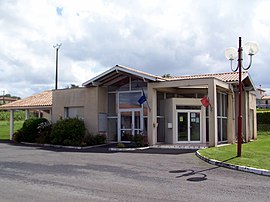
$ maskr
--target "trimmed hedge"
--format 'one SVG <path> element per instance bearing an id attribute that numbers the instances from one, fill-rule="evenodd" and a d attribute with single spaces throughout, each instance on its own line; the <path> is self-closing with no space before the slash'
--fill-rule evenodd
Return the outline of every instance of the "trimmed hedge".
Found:
<path id="1" fill-rule="evenodd" d="M 259 112 L 261 113 L 257 113 L 257 120 L 258 124 L 270 124 L 270 112 Z"/>
<path id="2" fill-rule="evenodd" d="M 257 130 L 260 131 L 270 131 L 270 112 L 257 112 Z"/>

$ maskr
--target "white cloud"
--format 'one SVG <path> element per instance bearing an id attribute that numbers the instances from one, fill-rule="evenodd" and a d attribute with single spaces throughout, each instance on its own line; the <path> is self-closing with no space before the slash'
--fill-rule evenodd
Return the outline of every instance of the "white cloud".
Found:
<path id="1" fill-rule="evenodd" d="M 79 0 L 75 1 L 67 0 L 58 0 L 54 1 L 46 0 L 16 0 L 0 2 L 0 26 L 5 29 L 0 29 L 0 88 L 13 94 L 23 97 L 48 89 L 54 88 L 55 66 L 55 50 L 52 46 L 58 43 L 64 43 L 59 51 L 59 83 L 62 88 L 72 83 L 78 85 L 116 64 L 120 64 L 140 69 L 147 72 L 162 75 L 166 73 L 173 75 L 205 73 L 230 71 L 230 67 L 224 56 L 224 50 L 230 46 L 237 46 L 239 36 L 243 36 L 243 42 L 250 40 L 255 40 L 259 42 L 261 49 L 254 59 L 254 66 L 250 71 L 255 84 L 266 88 L 270 88 L 268 76 L 260 72 L 267 72 L 270 52 L 270 20 L 268 12 L 270 5 L 269 1 L 243 1 L 223 0 L 219 1 L 211 0 L 202 1 L 188 0 L 179 1 L 175 0 L 162 1 L 158 0 L 139 0 L 135 1 L 117 0 L 108 1 L 104 0 Z"/>

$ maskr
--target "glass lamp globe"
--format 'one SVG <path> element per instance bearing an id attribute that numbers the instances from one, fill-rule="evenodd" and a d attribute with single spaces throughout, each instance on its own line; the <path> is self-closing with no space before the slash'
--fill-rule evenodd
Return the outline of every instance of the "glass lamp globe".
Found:
<path id="1" fill-rule="evenodd" d="M 243 50 L 244 50 L 246 54 L 251 55 L 255 55 L 259 50 L 259 45 L 255 42 L 248 42 L 244 45 Z"/>
<path id="2" fill-rule="evenodd" d="M 231 48 L 227 48 L 225 51 L 225 55 L 228 60 L 232 60 L 236 59 L 238 53 L 236 48 L 230 47 Z"/>

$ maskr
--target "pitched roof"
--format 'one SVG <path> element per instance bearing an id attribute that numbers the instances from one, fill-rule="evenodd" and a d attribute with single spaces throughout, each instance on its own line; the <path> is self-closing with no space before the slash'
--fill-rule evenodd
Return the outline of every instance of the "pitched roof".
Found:
<path id="1" fill-rule="evenodd" d="M 166 79 L 160 76 L 158 76 L 141 71 L 128 67 L 120 65 L 117 65 L 113 67 L 97 76 L 87 81 L 82 84 L 84 86 L 90 85 L 94 85 L 94 83 L 105 83 L 112 80 L 114 78 L 120 77 L 119 76 L 119 72 L 130 74 L 149 80 L 154 81 L 162 81 L 166 80 Z"/>
<path id="2" fill-rule="evenodd" d="M 129 76 L 129 75 L 133 75 L 149 81 L 155 81 L 159 82 L 166 81 L 185 80 L 194 79 L 209 78 L 213 78 L 218 79 L 224 82 L 230 83 L 237 84 L 239 80 L 239 73 L 237 72 L 218 73 L 206 74 L 193 75 L 185 76 L 180 76 L 166 77 L 158 76 L 141 71 L 132 68 L 119 65 L 117 65 L 97 76 L 87 81 L 82 84 L 84 86 L 97 86 L 101 85 L 108 86 Z M 255 90 L 256 88 L 247 71 L 243 71 L 242 74 L 242 81 L 244 86 L 246 90 Z"/>
<path id="3" fill-rule="evenodd" d="M 221 80 L 225 82 L 238 82 L 239 78 L 239 73 L 237 72 L 229 72 L 225 73 L 221 73 L 207 74 L 196 75 L 182 76 L 178 76 L 169 78 L 169 80 L 173 80 L 190 79 L 207 78 L 215 78 Z M 248 76 L 248 72 L 242 72 L 242 80 L 243 80 Z"/>
<path id="4" fill-rule="evenodd" d="M 41 108 L 51 108 L 52 106 L 52 91 L 50 90 L 48 90 L 41 93 L 33 95 L 29 97 L 13 102 L 3 105 L 0 106 L 0 110 L 3 109 L 3 110 L 16 109 L 31 109 L 36 108 L 34 109 Z"/>
<path id="5" fill-rule="evenodd" d="M 120 65 L 117 65 L 95 77 L 87 81 L 82 84 L 84 86 L 93 84 L 96 82 L 105 82 L 109 75 L 110 80 L 111 79 L 116 75 L 112 75 L 113 73 L 115 74 L 119 72 L 122 72 L 131 74 L 153 81 L 169 81 L 187 79 L 211 78 L 215 78 L 225 82 L 235 83 L 238 82 L 239 78 L 239 73 L 237 72 L 216 73 L 209 74 L 205 74 L 191 75 L 181 76 L 163 77 L 151 74 L 141 71 L 128 67 Z M 242 80 L 243 80 L 249 76 L 248 72 L 244 71 L 243 73 L 242 71 Z"/>

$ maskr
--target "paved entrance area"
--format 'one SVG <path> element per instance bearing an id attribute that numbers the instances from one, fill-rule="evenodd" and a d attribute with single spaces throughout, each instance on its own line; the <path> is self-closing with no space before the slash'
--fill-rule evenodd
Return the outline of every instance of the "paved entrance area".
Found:
<path id="1" fill-rule="evenodd" d="M 177 201 L 269 201 L 270 197 L 270 178 L 263 176 L 231 170 L 210 165 L 201 160 L 195 156 L 194 151 L 190 150 L 164 149 L 156 148 L 140 151 L 118 152 L 110 152 L 104 147 L 82 150 L 81 151 L 69 149 L 16 145 L 12 145 L 7 143 L 0 143 L 0 201 L 76 201 Z"/>

